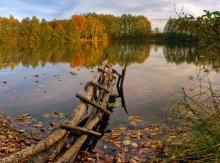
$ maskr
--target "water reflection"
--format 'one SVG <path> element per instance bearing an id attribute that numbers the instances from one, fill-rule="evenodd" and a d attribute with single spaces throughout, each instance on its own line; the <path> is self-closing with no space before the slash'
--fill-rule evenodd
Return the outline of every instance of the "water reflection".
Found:
<path id="1" fill-rule="evenodd" d="M 94 43 L 90 42 L 91 43 L 82 43 L 66 44 L 62 43 L 58 44 L 33 44 L 29 43 L 23 44 L 0 44 L 0 68 L 4 68 L 9 67 L 13 69 L 21 63 L 25 67 L 30 67 L 35 68 L 40 65 L 43 67 L 48 63 L 54 64 L 61 63 L 69 63 L 72 68 L 80 67 L 93 68 L 99 64 L 107 57 L 111 63 L 115 64 L 118 63 L 122 66 L 126 63 L 130 64 L 133 63 L 143 63 L 147 58 L 149 56 L 150 46 L 148 43 L 142 43 L 138 44 L 130 43 L 121 43 L 119 42 L 110 44 L 106 42 L 98 42 Z"/>
<path id="2" fill-rule="evenodd" d="M 185 46 L 181 45 L 173 45 L 165 44 L 167 45 L 163 47 L 163 52 L 166 59 L 168 63 L 174 63 L 178 65 L 185 63 L 190 64 L 194 64 L 197 66 L 211 66 L 216 70 L 214 71 L 219 71 L 218 67 L 220 66 L 220 59 L 219 55 L 215 54 L 212 55 L 203 53 L 197 48 L 190 45 Z"/>
<path id="3" fill-rule="evenodd" d="M 68 44 L 64 43 L 42 44 L 32 43 L 10 44 L 0 44 L 0 68 L 4 68 L 9 67 L 13 69 L 20 64 L 25 67 L 30 67 L 35 68 L 40 65 L 43 67 L 48 63 L 54 64 L 61 63 L 67 63 L 73 68 L 80 67 L 93 68 L 99 64 L 107 57 L 112 64 L 118 64 L 123 67 L 126 63 L 130 64 L 135 63 L 144 63 L 149 56 L 150 51 L 153 47 L 154 52 L 157 52 L 158 48 L 162 46 L 163 48 L 163 53 L 168 63 L 174 63 L 178 65 L 185 63 L 206 66 L 212 65 L 214 67 L 219 65 L 220 61 L 220 57 L 217 57 L 217 55 L 211 56 L 200 52 L 197 48 L 190 45 L 171 45 L 166 43 L 156 42 L 153 43 L 149 42 L 111 42 L 113 43 L 105 42 L 92 42 L 88 43 L 76 43 Z"/>
<path id="4" fill-rule="evenodd" d="M 54 112 L 55 111 L 67 114 L 71 113 L 78 100 L 74 96 L 75 92 L 82 92 L 84 89 L 84 84 L 91 79 L 94 74 L 91 70 L 101 63 L 107 57 L 110 63 L 115 64 L 114 68 L 119 71 L 127 64 L 127 68 L 124 83 L 124 99 L 126 102 L 126 107 L 130 115 L 137 115 L 142 116 L 144 120 L 151 123 L 155 121 L 159 122 L 166 112 L 165 104 L 167 100 L 173 93 L 178 91 L 185 86 L 189 86 L 193 82 L 188 80 L 188 75 L 194 75 L 196 66 L 211 66 L 215 67 L 215 73 L 211 74 L 213 79 L 217 81 L 220 79 L 218 67 L 220 64 L 220 58 L 216 56 L 210 57 L 199 52 L 195 47 L 183 45 L 171 45 L 159 42 L 134 42 L 100 42 L 74 43 L 68 44 L 64 43 L 54 44 L 36 44 L 31 43 L 13 44 L 0 44 L 0 101 L 7 114 L 14 116 L 24 113 L 29 113 L 45 122 L 46 120 L 41 118 L 41 114 Z M 120 123 L 128 122 L 127 119 L 128 116 L 123 109 L 118 108 L 111 117 L 110 125 L 114 126 Z M 72 70 L 79 75 L 71 75 Z M 5 80 L 8 84 L 3 84 Z M 36 74 L 39 75 L 36 79 Z"/>

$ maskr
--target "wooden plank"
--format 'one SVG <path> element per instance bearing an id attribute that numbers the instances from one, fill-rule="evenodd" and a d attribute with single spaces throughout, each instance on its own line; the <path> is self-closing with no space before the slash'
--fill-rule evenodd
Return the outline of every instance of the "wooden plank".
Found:
<path id="1" fill-rule="evenodd" d="M 97 107 L 96 108 L 101 110 L 106 113 L 106 114 L 111 115 L 111 112 L 102 106 L 94 102 L 82 95 L 78 93 L 76 93 L 76 97 L 80 98 L 81 100 L 93 106 L 93 107 Z"/>
<path id="2" fill-rule="evenodd" d="M 112 78 L 116 78 L 113 74 L 101 68 L 98 68 L 98 71 L 106 73 L 106 74 L 111 76 Z"/>
<path id="3" fill-rule="evenodd" d="M 78 138 L 77 140 L 71 148 L 67 150 L 65 154 L 58 158 L 59 159 L 55 162 L 57 163 L 70 162 L 74 162 L 81 147 L 88 137 L 89 136 L 85 134 Z M 87 129 L 91 129 L 95 126 L 97 125 L 97 124 L 101 119 L 103 115 L 103 113 L 102 112 L 98 112 L 98 114 L 85 126 Z M 105 103 L 109 98 L 109 97 L 111 94 L 113 89 L 112 87 L 114 86 L 115 82 L 115 80 L 112 80 L 108 86 L 108 89 L 110 89 L 110 92 L 105 94 L 103 98 L 103 104 L 106 105 L 106 103 Z"/>
<path id="4" fill-rule="evenodd" d="M 112 72 L 118 75 L 118 76 L 122 76 L 121 75 L 117 70 L 113 69 L 112 68 Z M 105 67 L 109 68 L 111 66 L 107 65 Z"/>
<path id="5" fill-rule="evenodd" d="M 100 137 L 102 136 L 101 133 L 91 130 L 90 130 L 86 128 L 81 127 L 73 125 L 63 123 L 63 124 L 60 125 L 61 127 L 62 128 L 75 130 L 83 133 L 92 135 Z"/>
<path id="6" fill-rule="evenodd" d="M 99 93 L 98 97 L 96 101 L 96 103 L 100 103 L 99 104 L 102 102 L 105 106 L 107 102 L 108 102 L 107 100 L 105 104 L 103 101 L 103 97 L 106 93 L 110 93 L 108 92 L 103 91 L 105 90 L 100 90 Z M 100 84 L 103 85 L 105 88 L 106 86 L 108 90 L 112 90 L 112 87 L 111 89 L 110 84 L 112 81 L 111 82 L 108 76 L 105 76 L 104 79 L 104 81 Z M 93 119 L 98 112 L 99 110 L 94 107 L 93 107 L 88 119 L 89 120 L 85 123 L 87 124 Z M 108 66 L 108 72 L 111 72 L 112 70 L 112 65 Z"/>
<path id="7" fill-rule="evenodd" d="M 101 85 L 92 81 L 88 82 L 88 84 L 90 84 L 103 90 L 108 93 L 110 91 L 108 89 Z"/>

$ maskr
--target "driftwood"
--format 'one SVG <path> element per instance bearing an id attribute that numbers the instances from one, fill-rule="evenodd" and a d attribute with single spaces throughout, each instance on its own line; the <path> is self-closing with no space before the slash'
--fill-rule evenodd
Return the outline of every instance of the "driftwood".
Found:
<path id="1" fill-rule="evenodd" d="M 102 134 L 92 130 L 90 130 L 86 128 L 76 126 L 67 124 L 61 124 L 61 128 L 70 129 L 74 130 L 87 134 L 89 134 L 100 137 L 102 136 Z"/>
<path id="2" fill-rule="evenodd" d="M 94 82 L 91 81 L 87 83 L 90 84 L 103 90 L 107 92 L 109 92 L 109 90 L 103 86 Z"/>
<path id="3" fill-rule="evenodd" d="M 60 126 L 51 133 L 43 140 L 38 143 L 27 148 L 23 150 L 0 160 L 0 163 L 2 162 L 6 163 L 11 162 L 17 162 L 21 161 L 25 159 L 28 162 L 40 162 L 55 161 L 59 163 L 62 162 L 73 162 L 77 156 L 83 144 L 87 139 L 90 135 L 98 137 L 102 136 L 102 131 L 101 133 L 93 130 L 92 129 L 98 125 L 104 114 L 109 116 L 112 112 L 108 110 L 108 102 L 113 90 L 117 78 L 113 74 L 113 73 L 117 74 L 120 80 L 121 85 L 123 85 L 124 76 L 125 72 L 121 75 L 115 70 L 113 72 L 112 66 L 108 66 L 106 60 L 98 67 L 98 71 L 92 80 L 86 84 L 85 94 L 83 95 L 76 93 L 76 95 L 81 101 L 77 106 L 73 112 Z M 70 131 L 77 131 L 83 134 L 71 143 L 73 145 L 67 151 L 63 150 L 67 139 L 72 136 Z M 94 106 L 90 114 L 86 119 L 87 121 L 83 127 L 78 126 L 80 122 L 84 122 L 83 118 L 88 114 L 88 109 L 89 105 Z M 109 70 L 105 70 L 106 66 Z M 98 97 L 96 96 L 98 92 Z M 60 156 L 57 158 L 58 154 Z"/>
<path id="4" fill-rule="evenodd" d="M 58 159 L 57 163 L 69 162 L 73 162 L 75 159 L 81 147 L 88 137 L 88 136 L 89 135 L 85 134 L 83 135 L 82 135 L 68 151 L 62 156 Z M 91 130 L 94 126 L 98 125 L 97 124 L 101 119 L 103 115 L 103 112 L 99 111 L 97 115 L 85 126 L 86 128 Z M 115 82 L 114 78 L 109 84 L 109 88 L 107 88 L 111 91 L 108 93 L 104 94 L 102 101 L 103 101 L 102 104 L 103 106 L 107 106 L 107 103 L 110 96 L 112 92 L 112 88 L 115 83 Z"/>
<path id="5" fill-rule="evenodd" d="M 45 162 L 48 160 L 54 159 L 60 152 L 62 149 L 66 139 L 68 135 L 68 133 L 66 129 L 65 129 L 60 128 L 50 134 L 43 140 L 36 144 L 22 150 L 9 156 L 0 160 L 0 162 L 6 163 L 13 162 L 18 162 L 25 159 L 31 160 L 31 162 Z M 82 102 L 80 102 L 74 110 L 74 112 L 63 122 L 72 125 L 76 125 L 80 123 L 80 122 L 86 114 L 88 109 L 88 105 Z M 88 85 L 87 89 L 84 96 L 85 97 L 91 100 L 93 96 L 94 92 L 94 88 L 92 85 Z M 102 72 L 98 71 L 92 80 L 92 82 L 98 83 L 99 80 L 102 74 Z M 107 60 L 106 59 L 99 67 L 99 69 L 104 69 L 107 64 Z"/>
<path id="6" fill-rule="evenodd" d="M 91 100 L 90 100 L 87 98 L 83 96 L 78 93 L 76 93 L 76 97 L 78 97 L 83 101 L 84 101 L 89 104 L 93 106 L 93 107 L 97 107 L 96 108 L 101 110 L 107 114 L 109 114 L 110 116 L 111 112 L 104 107 L 96 103 Z"/>

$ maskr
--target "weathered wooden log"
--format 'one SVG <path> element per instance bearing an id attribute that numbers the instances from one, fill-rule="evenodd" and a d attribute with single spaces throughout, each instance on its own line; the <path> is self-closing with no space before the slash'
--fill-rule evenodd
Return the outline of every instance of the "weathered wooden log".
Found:
<path id="1" fill-rule="evenodd" d="M 94 107 L 95 107 L 100 110 L 101 110 L 105 113 L 109 115 L 111 115 L 111 112 L 104 107 L 96 103 L 91 100 L 90 100 L 87 98 L 78 93 L 76 93 L 76 97 L 80 98 L 81 100 L 93 106 Z"/>
<path id="2" fill-rule="evenodd" d="M 67 133 L 67 129 L 59 129 L 54 132 L 50 134 L 43 140 L 38 143 L 31 146 L 13 154 L 7 157 L 0 159 L 0 163 L 2 163 L 19 162 L 19 161 L 27 158 L 32 159 L 32 156 L 36 157 L 35 155 L 39 154 L 49 148 L 52 148 L 58 152 L 55 153 L 59 153 L 61 150 L 63 146 L 56 142 L 63 141 L 63 139 Z M 68 123 L 72 125 L 77 125 L 84 116 L 86 115 L 88 107 L 87 105 L 81 102 L 77 105 L 77 106 L 74 111 L 64 122 L 64 123 Z M 91 99 L 93 94 L 93 91 L 94 87 L 90 85 L 87 89 L 84 96 L 89 99 Z M 94 82 L 98 82 L 99 79 L 102 73 L 98 71 L 94 76 L 92 80 Z M 46 157 L 40 155 L 38 156 L 37 157 L 44 157 L 41 159 L 45 161 L 42 162 L 46 162 L 50 157 L 52 154 L 54 158 L 54 153 L 50 152 Z M 99 67 L 100 69 L 104 69 L 107 64 L 108 60 L 105 60 Z M 57 145 L 57 144 L 59 144 L 59 149 Z M 54 150 L 50 150 L 48 151 L 52 151 Z M 35 162 L 34 159 L 33 162 Z"/>
<path id="3" fill-rule="evenodd" d="M 98 111 L 97 108 L 93 107 L 91 112 L 86 123 L 87 124 L 94 118 Z M 100 90 L 99 95 L 96 101 L 96 102 L 100 104 L 101 101 L 104 95 L 105 91 L 104 90 Z M 104 78 L 103 84 L 102 82 L 103 87 L 108 87 L 108 83 L 110 79 L 108 78 L 110 77 L 106 76 Z M 109 67 L 108 72 L 111 73 L 112 69 L 112 65 L 108 66 L 107 64 L 108 69 Z M 109 93 L 109 92 L 110 91 L 106 92 Z"/>
<path id="4" fill-rule="evenodd" d="M 88 136 L 89 135 L 85 134 L 78 139 L 70 149 L 68 149 L 66 153 L 57 160 L 57 163 L 72 162 L 74 162 L 75 159 L 78 154 L 79 151 L 81 147 L 88 137 Z M 85 127 L 88 129 L 92 129 L 93 127 L 97 125 L 97 124 L 101 119 L 103 115 L 103 112 L 99 112 L 95 117 L 95 118 L 90 121 Z M 113 88 L 112 88 L 115 83 L 115 80 L 111 80 L 109 84 L 109 88 L 110 92 L 105 94 L 103 97 L 102 102 L 103 100 L 102 104 L 103 106 L 107 106 L 108 100 L 112 92 Z"/>
<path id="5" fill-rule="evenodd" d="M 115 76 L 111 73 L 105 70 L 106 69 L 98 68 L 98 71 L 103 72 L 112 77 L 112 78 L 116 78 L 116 76 Z"/>
<path id="6" fill-rule="evenodd" d="M 63 123 L 64 124 L 59 125 L 62 127 L 60 128 L 64 128 L 68 130 L 69 129 L 81 132 L 85 134 L 89 134 L 100 137 L 102 136 L 101 133 L 91 130 L 90 130 L 86 128 L 75 126 Z"/>
<path id="7" fill-rule="evenodd" d="M 97 83 L 91 81 L 87 83 L 90 84 L 103 90 L 107 92 L 109 92 L 109 90 L 103 86 Z"/>

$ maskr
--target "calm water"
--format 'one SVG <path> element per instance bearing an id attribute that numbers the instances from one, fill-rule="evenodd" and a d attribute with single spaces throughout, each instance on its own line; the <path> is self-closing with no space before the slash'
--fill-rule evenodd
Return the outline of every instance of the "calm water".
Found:
<path id="1" fill-rule="evenodd" d="M 124 85 L 125 100 L 129 114 L 128 116 L 121 107 L 116 108 L 110 119 L 110 127 L 123 123 L 128 123 L 127 119 L 129 115 L 139 115 L 148 123 L 163 123 L 167 108 L 166 108 L 168 99 L 184 87 L 190 87 L 196 84 L 193 80 L 189 80 L 189 76 L 195 76 L 199 69 L 203 67 L 220 65 L 220 58 L 210 58 L 197 52 L 196 48 L 179 45 L 170 45 L 154 42 L 127 42 L 121 43 L 115 42 L 111 43 L 63 44 L 0 44 L 0 106 L 5 113 L 14 117 L 24 113 L 29 113 L 34 117 L 43 122 L 56 121 L 42 118 L 42 114 L 46 113 L 61 112 L 66 115 L 70 114 L 79 101 L 75 96 L 75 92 L 83 92 L 85 83 L 92 78 L 98 65 L 107 57 L 119 72 L 126 62 L 128 65 Z M 210 79 L 214 82 L 220 81 L 220 76 L 218 69 L 214 69 L 210 75 Z M 79 74 L 77 75 L 71 75 L 70 71 Z"/>

